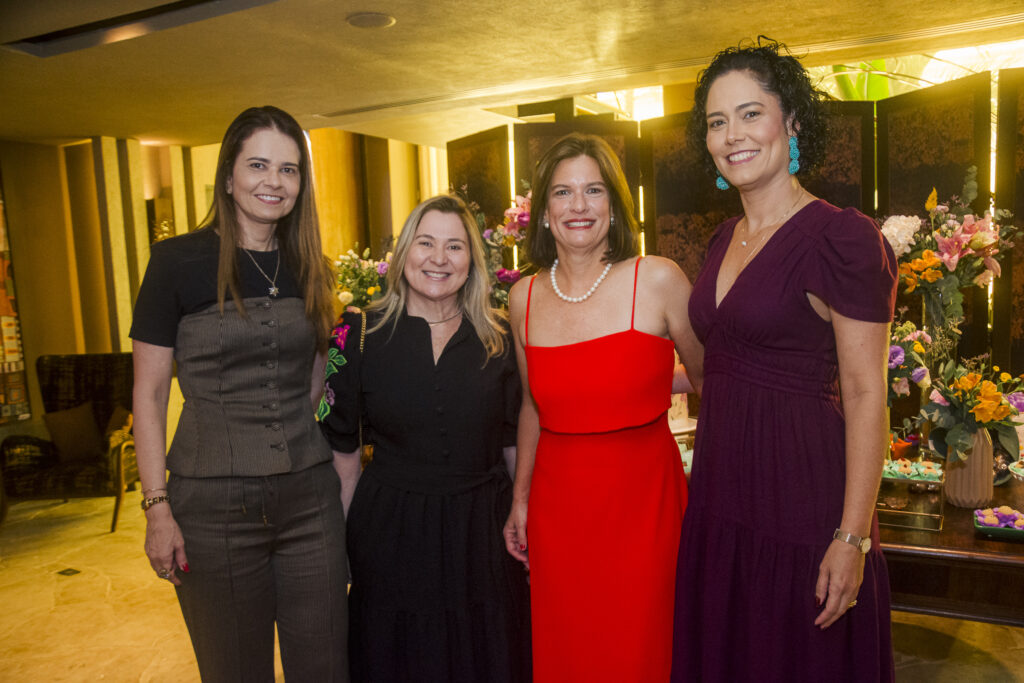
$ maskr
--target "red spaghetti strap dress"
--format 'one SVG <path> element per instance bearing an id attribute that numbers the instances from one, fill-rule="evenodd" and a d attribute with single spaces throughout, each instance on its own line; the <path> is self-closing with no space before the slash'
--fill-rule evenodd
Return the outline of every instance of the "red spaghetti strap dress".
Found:
<path id="1" fill-rule="evenodd" d="M 679 454 L 667 422 L 674 358 L 672 341 L 636 330 L 632 319 L 629 330 L 565 346 L 543 347 L 529 345 L 529 294 L 526 315 L 526 354 L 531 391 L 538 408 L 541 428 L 530 492 L 528 520 L 535 683 L 654 683 L 668 680 L 670 674 L 675 576 L 678 542 L 688 492 Z M 635 315 L 636 267 L 632 307 Z"/>

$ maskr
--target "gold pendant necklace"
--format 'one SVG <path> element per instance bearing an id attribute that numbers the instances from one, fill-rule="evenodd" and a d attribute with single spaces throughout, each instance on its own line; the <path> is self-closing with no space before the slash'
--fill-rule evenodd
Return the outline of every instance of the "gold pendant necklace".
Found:
<path id="1" fill-rule="evenodd" d="M 279 293 L 279 289 L 276 285 L 277 276 L 278 278 L 281 257 L 280 256 L 280 249 L 278 249 L 277 260 L 273 278 L 270 277 L 260 266 L 252 255 L 249 250 L 243 247 L 243 251 L 248 255 L 250 259 L 261 274 L 269 283 L 268 294 L 271 297 L 277 297 Z"/>

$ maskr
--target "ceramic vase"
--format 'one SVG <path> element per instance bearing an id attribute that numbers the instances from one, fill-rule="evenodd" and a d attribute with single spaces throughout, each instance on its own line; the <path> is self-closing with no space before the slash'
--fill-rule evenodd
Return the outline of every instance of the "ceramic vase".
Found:
<path id="1" fill-rule="evenodd" d="M 947 462 L 946 469 L 945 493 L 948 501 L 957 507 L 970 508 L 979 508 L 988 506 L 993 497 L 993 443 L 988 429 L 979 429 L 973 434 L 972 445 L 965 462 L 953 454 Z"/>

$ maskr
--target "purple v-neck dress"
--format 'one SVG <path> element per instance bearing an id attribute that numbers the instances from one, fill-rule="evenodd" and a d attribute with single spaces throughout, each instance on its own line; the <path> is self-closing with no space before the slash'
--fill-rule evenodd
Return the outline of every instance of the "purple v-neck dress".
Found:
<path id="1" fill-rule="evenodd" d="M 872 549 L 867 556 L 857 605 L 824 632 L 812 624 L 820 611 L 814 593 L 820 563 L 842 518 L 845 476 L 845 428 L 839 392 L 836 346 L 832 326 L 813 311 L 806 294 L 814 293 L 842 315 L 859 320 L 884 323 L 892 319 L 896 285 L 897 260 L 875 223 L 854 209 L 841 210 L 818 199 L 800 210 L 767 241 L 716 307 L 716 280 L 738 218 L 729 219 L 717 228 L 688 304 L 692 325 L 705 347 L 705 378 L 697 431 L 689 504 L 682 531 L 677 578 L 673 681 L 872 681 L 893 679 L 888 577 L 884 558 L 878 547 L 877 520 L 872 521 Z"/>

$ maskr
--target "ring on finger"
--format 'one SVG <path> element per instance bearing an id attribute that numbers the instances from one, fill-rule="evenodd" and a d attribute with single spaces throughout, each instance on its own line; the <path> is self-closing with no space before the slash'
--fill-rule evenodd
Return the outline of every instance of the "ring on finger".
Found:
<path id="1" fill-rule="evenodd" d="M 162 579 L 170 579 L 172 573 L 170 569 L 161 569 L 157 571 L 157 575 Z"/>
<path id="2" fill-rule="evenodd" d="M 855 599 L 849 603 L 847 607 L 847 609 L 852 608 L 857 605 L 857 600 Z"/>

